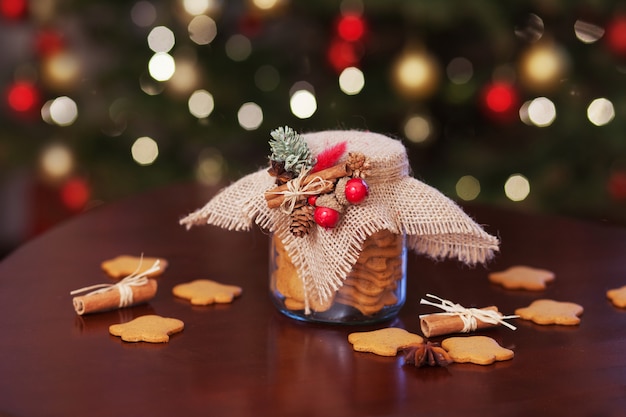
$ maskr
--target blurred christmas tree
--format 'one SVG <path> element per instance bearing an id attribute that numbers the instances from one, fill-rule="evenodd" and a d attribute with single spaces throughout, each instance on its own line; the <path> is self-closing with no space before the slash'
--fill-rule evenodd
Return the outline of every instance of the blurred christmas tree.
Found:
<path id="1" fill-rule="evenodd" d="M 416 176 L 456 199 L 506 205 L 527 209 L 626 222 L 626 3 L 603 0 L 571 2 L 566 0 L 501 2 L 453 0 L 321 1 L 256 0 L 240 1 L 199 0 L 114 2 L 98 0 L 0 0 L 0 83 L 2 87 L 0 146 L 0 238 L 13 242 L 31 236 L 78 211 L 167 182 L 196 179 L 209 185 L 234 179 L 267 163 L 269 132 L 278 126 L 291 125 L 300 132 L 338 128 L 368 129 L 404 139 Z"/>

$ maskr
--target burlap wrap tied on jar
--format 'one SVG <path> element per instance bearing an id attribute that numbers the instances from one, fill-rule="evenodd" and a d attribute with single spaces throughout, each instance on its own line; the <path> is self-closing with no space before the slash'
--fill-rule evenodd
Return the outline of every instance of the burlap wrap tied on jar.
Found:
<path id="1" fill-rule="evenodd" d="M 350 205 L 342 212 L 340 222 L 329 230 L 315 224 L 307 234 L 295 235 L 290 228 L 290 207 L 269 208 L 266 193 L 276 187 L 276 178 L 263 169 L 242 178 L 218 193 L 203 207 L 183 218 L 180 223 L 188 228 L 195 225 L 208 224 L 239 231 L 248 230 L 255 224 L 273 233 L 285 249 L 302 282 L 305 296 L 305 309 L 308 313 L 312 304 L 324 304 L 339 290 L 354 267 L 367 239 L 378 232 L 387 231 L 397 235 L 405 235 L 408 248 L 436 259 L 455 258 L 466 264 L 482 263 L 491 258 L 499 245 L 498 239 L 488 234 L 451 200 L 435 189 L 409 176 L 409 164 L 405 148 L 400 141 L 376 133 L 360 131 L 324 131 L 302 135 L 314 157 L 334 146 L 345 143 L 345 151 L 338 161 L 344 162 L 350 153 L 359 153 L 368 158 L 368 171 L 365 179 L 370 193 L 361 204 Z"/>

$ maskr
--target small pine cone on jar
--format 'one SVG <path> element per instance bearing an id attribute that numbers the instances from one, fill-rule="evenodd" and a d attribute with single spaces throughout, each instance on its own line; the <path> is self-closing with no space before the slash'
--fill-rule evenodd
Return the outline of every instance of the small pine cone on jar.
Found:
<path id="1" fill-rule="evenodd" d="M 302 203 L 299 203 L 294 209 L 291 214 L 290 230 L 293 235 L 297 237 L 301 237 L 307 235 L 310 229 L 315 223 L 314 217 L 315 207 L 307 204 L 306 202 Z"/>
<path id="2" fill-rule="evenodd" d="M 368 176 L 370 168 L 370 163 L 368 158 L 363 154 L 359 152 L 349 152 L 346 163 L 348 168 L 352 171 L 352 177 L 357 178 L 365 178 Z"/>

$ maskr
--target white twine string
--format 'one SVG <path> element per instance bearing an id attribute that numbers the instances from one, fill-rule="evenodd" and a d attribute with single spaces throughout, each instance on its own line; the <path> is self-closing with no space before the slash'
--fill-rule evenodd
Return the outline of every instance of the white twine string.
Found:
<path id="1" fill-rule="evenodd" d="M 139 264 L 134 272 L 121 280 L 115 284 L 98 284 L 71 291 L 70 294 L 75 295 L 80 293 L 87 292 L 86 296 L 98 294 L 118 289 L 120 295 L 119 308 L 122 308 L 131 305 L 133 302 L 133 296 L 132 287 L 145 285 L 148 281 L 148 275 L 159 270 L 160 268 L 160 261 L 158 258 L 150 268 L 140 273 L 139 272 L 143 259 L 143 254 L 139 263 Z"/>
<path id="2" fill-rule="evenodd" d="M 436 303 L 422 298 L 419 304 L 425 304 L 437 307 L 445 311 L 440 313 L 433 313 L 441 315 L 454 315 L 459 317 L 463 322 L 464 327 L 460 332 L 467 333 L 476 330 L 478 325 L 478 320 L 487 323 L 495 325 L 501 324 L 515 331 L 516 327 L 504 320 L 508 319 L 517 318 L 520 316 L 514 315 L 503 316 L 499 312 L 492 310 L 486 310 L 475 308 L 466 308 L 459 304 L 454 303 L 431 294 L 427 294 L 426 296 L 437 300 L 441 303 Z M 419 315 L 420 319 L 428 315 Z"/>
<path id="3" fill-rule="evenodd" d="M 284 191 L 268 192 L 270 194 L 279 194 L 284 196 L 284 200 L 281 204 L 280 209 L 286 214 L 291 214 L 296 204 L 300 197 L 320 194 L 333 181 L 326 180 L 318 176 L 316 176 L 306 184 L 302 185 L 303 180 L 308 176 L 308 171 L 302 171 L 300 175 L 286 183 L 288 189 Z"/>

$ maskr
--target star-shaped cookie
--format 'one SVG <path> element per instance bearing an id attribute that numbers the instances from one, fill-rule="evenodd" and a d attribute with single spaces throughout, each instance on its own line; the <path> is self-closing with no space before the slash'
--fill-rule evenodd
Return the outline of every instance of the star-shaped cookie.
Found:
<path id="1" fill-rule="evenodd" d="M 237 286 L 221 284 L 215 281 L 204 279 L 199 279 L 190 282 L 177 285 L 173 287 L 172 291 L 175 296 L 190 300 L 192 305 L 208 305 L 216 303 L 231 303 L 235 297 L 239 296 L 242 292 L 242 288 Z"/>
<path id="2" fill-rule="evenodd" d="M 166 259 L 154 257 L 139 257 L 127 255 L 121 255 L 114 258 L 101 262 L 102 269 L 110 276 L 117 279 L 125 277 L 135 273 L 142 273 L 152 268 L 157 260 L 159 261 L 159 268 L 145 276 L 150 277 L 155 277 L 161 275 L 169 264 Z"/>
<path id="3" fill-rule="evenodd" d="M 547 283 L 554 281 L 555 277 L 554 273 L 548 270 L 526 266 L 519 265 L 513 266 L 503 271 L 493 272 L 488 275 L 489 281 L 493 283 L 498 284 L 508 289 L 522 289 L 535 291 L 539 291 L 545 289 Z"/>
<path id="4" fill-rule="evenodd" d="M 169 341 L 169 335 L 182 331 L 185 323 L 180 320 L 172 318 L 167 318 L 156 315 L 144 315 L 125 323 L 110 325 L 109 330 L 110 334 L 121 337 L 125 342 L 137 342 L 141 341 L 153 343 L 163 343 Z"/>
<path id="5" fill-rule="evenodd" d="M 486 336 L 469 336 L 467 337 L 453 337 L 445 339 L 441 345 L 448 352 L 450 356 L 455 362 L 464 363 L 472 363 L 482 365 L 488 365 L 498 361 L 511 360 L 514 356 L 514 351 L 502 347 L 493 339 Z"/>
<path id="6" fill-rule="evenodd" d="M 403 329 L 390 327 L 366 332 L 357 332 L 349 334 L 348 341 L 352 344 L 355 351 L 364 352 L 369 352 L 384 356 L 395 356 L 399 350 L 406 348 L 413 345 L 418 345 L 424 342 L 421 336 L 409 332 Z"/>
<path id="7" fill-rule="evenodd" d="M 576 325 L 580 323 L 580 316 L 584 310 L 582 306 L 578 304 L 570 302 L 564 302 L 547 299 L 536 300 L 526 307 L 516 309 L 515 312 L 521 319 L 533 321 L 534 323 L 544 325 L 554 324 L 563 325 Z"/>
<path id="8" fill-rule="evenodd" d="M 616 307 L 622 308 L 626 308 L 626 286 L 618 288 L 607 291 L 607 296 Z"/>

